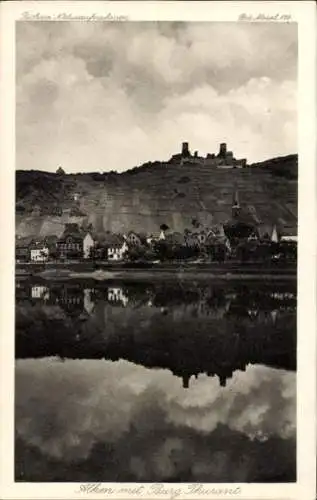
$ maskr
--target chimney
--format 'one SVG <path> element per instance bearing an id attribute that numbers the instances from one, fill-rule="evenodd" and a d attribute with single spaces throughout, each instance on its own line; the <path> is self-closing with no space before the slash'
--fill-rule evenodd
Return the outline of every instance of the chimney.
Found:
<path id="1" fill-rule="evenodd" d="M 190 156 L 189 147 L 189 143 L 187 142 L 183 142 L 182 145 L 182 155 L 183 157 L 187 157 Z"/>
<path id="2" fill-rule="evenodd" d="M 225 157 L 227 153 L 227 144 L 225 143 L 221 143 L 220 146 L 219 155 L 217 156 L 224 157 Z"/>

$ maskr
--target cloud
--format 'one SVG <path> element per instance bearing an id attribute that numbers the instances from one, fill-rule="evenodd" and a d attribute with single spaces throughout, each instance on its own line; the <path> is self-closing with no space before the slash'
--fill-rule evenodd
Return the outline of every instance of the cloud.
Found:
<path id="1" fill-rule="evenodd" d="M 235 455 L 242 446 L 242 460 L 248 461 L 243 477 L 248 476 L 257 465 L 257 460 L 253 463 L 246 450 L 255 448 L 261 462 L 266 454 L 266 441 L 270 449 L 278 442 L 281 449 L 288 448 L 295 437 L 295 374 L 259 366 L 249 366 L 245 372 L 236 372 L 226 388 L 221 388 L 215 378 L 200 375 L 186 391 L 182 389 L 180 380 L 164 370 L 149 370 L 125 361 L 116 362 L 83 360 L 59 362 L 54 359 L 16 360 L 16 434 L 19 441 L 43 454 L 47 461 L 62 461 L 66 471 L 75 463 L 96 461 L 96 449 L 104 449 L 104 455 L 115 453 L 118 461 L 120 453 L 125 453 L 124 463 L 119 466 L 121 477 L 143 479 L 171 478 L 180 473 L 198 480 L 211 474 L 211 464 L 218 463 L 212 475 L 226 479 L 231 473 L 227 466 L 236 460 Z M 213 447 L 211 457 L 209 447 L 211 442 Z"/>
<path id="2" fill-rule="evenodd" d="M 296 152 L 296 92 L 297 40 L 296 26 L 291 24 L 182 23 L 98 23 L 58 22 L 48 23 L 19 22 L 17 29 L 17 168 L 30 169 L 55 170 L 57 164 L 63 164 L 67 171 L 105 171 L 114 169 L 121 171 L 149 160 L 166 159 L 178 149 L 180 141 L 187 139 L 193 144 L 193 148 L 211 152 L 223 140 L 227 140 L 236 154 L 254 161 L 267 157 Z"/>

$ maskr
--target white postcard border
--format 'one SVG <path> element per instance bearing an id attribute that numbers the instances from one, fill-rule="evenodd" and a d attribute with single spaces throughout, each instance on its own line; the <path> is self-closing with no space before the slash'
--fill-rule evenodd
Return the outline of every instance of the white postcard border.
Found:
<path id="1" fill-rule="evenodd" d="M 0 496 L 4 499 L 26 499 L 133 498 L 158 499 L 183 498 L 221 498 L 236 497 L 242 499 L 285 499 L 311 500 L 315 499 L 316 449 L 316 244 L 316 99 L 316 12 L 315 3 L 311 1 L 279 2 L 171 2 L 167 1 L 87 2 L 64 1 L 10 2 L 0 4 L 1 116 L 1 211 L 1 225 L 3 237 L 1 247 L 1 342 L 0 346 L 1 430 L 1 475 Z M 239 16 L 248 15 L 242 22 L 258 22 L 259 13 L 263 15 L 261 22 L 297 22 L 299 41 L 298 98 L 299 208 L 298 317 L 297 423 L 297 482 L 285 484 L 204 484 L 200 493 L 193 493 L 186 484 L 164 484 L 165 492 L 156 492 L 151 484 L 136 483 L 131 484 L 107 483 L 97 486 L 101 489 L 113 487 L 115 493 L 82 492 L 78 483 L 14 483 L 14 241 L 15 215 L 14 210 L 15 186 L 15 20 L 37 17 L 39 22 L 50 15 L 52 19 L 96 22 L 96 16 L 100 17 L 97 22 L 109 22 L 118 18 L 124 22 L 140 20 L 229 21 L 239 21 Z M 129 494 L 121 488 L 136 488 L 137 484 L 143 488 Z"/>

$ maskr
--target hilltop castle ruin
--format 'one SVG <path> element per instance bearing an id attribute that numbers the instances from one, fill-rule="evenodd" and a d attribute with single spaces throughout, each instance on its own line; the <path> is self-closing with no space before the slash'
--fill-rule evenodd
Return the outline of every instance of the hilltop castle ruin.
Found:
<path id="1" fill-rule="evenodd" d="M 227 143 L 221 143 L 219 151 L 217 155 L 208 153 L 205 157 L 199 155 L 197 150 L 192 154 L 189 149 L 189 142 L 183 142 L 181 152 L 173 155 L 167 163 L 172 164 L 195 164 L 213 166 L 213 167 L 230 169 L 228 168 L 243 168 L 247 166 L 247 162 L 246 159 L 236 159 L 234 156 L 232 151 L 227 151 Z"/>

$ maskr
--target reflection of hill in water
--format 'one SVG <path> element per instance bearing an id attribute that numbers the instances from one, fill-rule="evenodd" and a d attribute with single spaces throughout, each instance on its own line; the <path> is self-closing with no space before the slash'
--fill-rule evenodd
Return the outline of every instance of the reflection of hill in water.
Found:
<path id="1" fill-rule="evenodd" d="M 277 285 L 265 288 L 254 285 L 229 287 L 213 286 L 135 286 L 115 285 L 90 288 L 77 284 L 61 284 L 57 286 L 35 285 L 30 284 L 17 287 L 16 332 L 16 356 L 20 358 L 27 357 L 58 356 L 66 358 L 102 358 L 114 360 L 122 358 L 144 366 L 167 368 L 183 379 L 184 388 L 188 386 L 191 376 L 204 372 L 210 375 L 218 375 L 222 386 L 235 370 L 244 370 L 248 364 L 261 364 L 288 369 L 296 369 L 296 291 L 289 285 Z"/>

